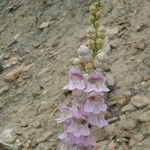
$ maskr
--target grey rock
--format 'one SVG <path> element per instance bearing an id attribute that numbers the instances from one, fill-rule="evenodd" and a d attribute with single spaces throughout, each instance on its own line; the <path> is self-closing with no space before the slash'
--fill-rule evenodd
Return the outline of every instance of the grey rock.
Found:
<path id="1" fill-rule="evenodd" d="M 143 142 L 138 143 L 132 147 L 131 146 L 131 150 L 149 150 L 150 148 L 150 136 L 148 137 L 142 141 Z"/>
<path id="2" fill-rule="evenodd" d="M 11 144 L 15 142 L 16 138 L 15 133 L 14 135 L 14 130 L 10 128 L 11 129 L 7 129 L 3 131 L 0 135 L 0 140 L 6 142 L 4 143 L 8 143 Z"/>
<path id="3" fill-rule="evenodd" d="M 16 147 L 16 146 L 8 144 L 0 140 L 0 150 L 18 150 L 20 149 Z"/>
<path id="4" fill-rule="evenodd" d="M 36 150 L 52 150 L 53 145 L 52 144 L 51 142 L 46 142 L 38 144 L 38 147 L 37 145 Z"/>
<path id="5" fill-rule="evenodd" d="M 150 104 L 150 99 L 143 95 L 137 95 L 133 97 L 132 96 L 131 102 L 132 104 L 139 108 L 141 108 Z"/>
<path id="6" fill-rule="evenodd" d="M 149 122 L 150 120 L 150 110 L 145 112 L 144 112 L 141 114 L 137 116 L 137 120 L 141 122 Z"/>
<path id="7" fill-rule="evenodd" d="M 124 119 L 126 120 L 122 120 L 118 122 L 119 127 L 120 126 L 124 129 L 130 130 L 134 129 L 137 125 L 137 122 L 132 119 Z"/>
<path id="8" fill-rule="evenodd" d="M 129 103 L 130 104 L 125 105 L 121 110 L 123 113 L 132 111 L 136 110 L 136 107 L 133 105 Z"/>

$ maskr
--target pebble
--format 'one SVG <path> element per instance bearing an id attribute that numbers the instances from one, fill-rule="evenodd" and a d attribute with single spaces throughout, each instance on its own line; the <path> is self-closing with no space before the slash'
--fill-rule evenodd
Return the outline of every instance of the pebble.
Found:
<path id="1" fill-rule="evenodd" d="M 3 131 L 0 135 L 0 139 L 5 142 L 11 144 L 15 142 L 16 138 L 15 133 L 14 135 L 14 130 L 12 129 L 7 129 Z"/>
<path id="2" fill-rule="evenodd" d="M 133 136 L 130 140 L 129 143 L 129 147 L 133 146 L 134 145 L 143 140 L 144 137 L 142 133 L 138 133 L 138 134 Z"/>
<path id="3" fill-rule="evenodd" d="M 0 95 L 4 94 L 5 93 L 9 90 L 9 86 L 5 85 L 7 86 L 4 86 L 4 87 L 0 89 Z"/>
<path id="4" fill-rule="evenodd" d="M 137 122 L 132 119 L 124 119 L 126 120 L 122 120 L 118 122 L 119 126 L 121 126 L 123 129 L 132 130 L 137 126 Z"/>
<path id="5" fill-rule="evenodd" d="M 140 122 L 150 122 L 150 110 L 145 112 L 144 112 L 141 114 L 137 116 L 137 120 Z"/>
<path id="6" fill-rule="evenodd" d="M 100 141 L 102 142 L 98 142 L 96 146 L 96 149 L 94 150 L 106 150 L 107 149 L 108 141 Z"/>
<path id="7" fill-rule="evenodd" d="M 31 125 L 31 126 L 35 127 L 33 128 L 37 128 L 41 127 L 41 123 L 38 121 L 33 122 Z"/>
<path id="8" fill-rule="evenodd" d="M 49 26 L 51 23 L 50 21 L 46 21 L 42 23 L 39 27 L 41 29 L 43 29 Z"/>
<path id="9" fill-rule="evenodd" d="M 148 75 L 144 75 L 143 80 L 146 81 L 150 80 L 150 74 L 146 74 Z"/>
<path id="10" fill-rule="evenodd" d="M 119 150 L 129 150 L 129 148 L 127 144 L 123 143 L 118 149 Z"/>
<path id="11" fill-rule="evenodd" d="M 116 146 L 115 142 L 113 140 L 112 142 L 108 144 L 108 148 L 107 149 L 109 150 L 113 150 Z"/>
<path id="12" fill-rule="evenodd" d="M 4 80 L 8 82 L 11 82 L 17 79 L 18 77 L 19 79 L 19 77 L 24 71 L 24 66 L 20 66 L 15 68 L 5 75 Z"/>
<path id="13" fill-rule="evenodd" d="M 121 105 L 122 106 L 128 104 L 129 100 L 129 98 L 125 97 L 121 97 L 123 98 L 118 98 L 111 101 L 110 104 L 111 105 Z"/>
<path id="14" fill-rule="evenodd" d="M 53 135 L 51 131 L 47 131 L 49 132 L 44 133 L 41 137 L 36 140 L 36 143 L 40 143 L 46 141 L 47 140 Z"/>
<path id="15" fill-rule="evenodd" d="M 146 45 L 143 41 L 139 41 L 135 44 L 135 48 L 140 50 L 144 50 L 146 46 Z"/>
<path id="16" fill-rule="evenodd" d="M 20 124 L 20 127 L 27 127 L 28 125 L 28 123 L 24 121 L 23 120 Z"/>
<path id="17" fill-rule="evenodd" d="M 13 145 L 9 144 L 8 144 L 0 140 L 0 150 L 19 150 L 19 148 Z"/>
<path id="18" fill-rule="evenodd" d="M 150 104 L 150 98 L 149 100 L 146 96 L 142 95 L 137 95 L 131 98 L 131 103 L 136 106 L 136 107 L 141 108 Z"/>
<path id="19" fill-rule="evenodd" d="M 121 110 L 123 113 L 132 111 L 136 110 L 136 107 L 133 105 L 129 103 L 130 104 L 125 105 Z"/>

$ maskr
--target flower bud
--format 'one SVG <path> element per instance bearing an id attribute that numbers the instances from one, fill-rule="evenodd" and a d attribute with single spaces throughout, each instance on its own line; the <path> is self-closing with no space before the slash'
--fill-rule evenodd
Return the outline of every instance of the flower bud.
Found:
<path id="1" fill-rule="evenodd" d="M 104 32 L 102 33 L 106 32 L 106 29 L 102 26 L 98 28 L 98 32 Z"/>
<path id="2" fill-rule="evenodd" d="M 95 4 L 96 8 L 97 8 L 101 7 L 101 3 L 100 2 L 96 2 Z"/>
<path id="3" fill-rule="evenodd" d="M 96 12 L 96 19 L 100 19 L 101 15 L 100 11 Z"/>
<path id="4" fill-rule="evenodd" d="M 91 27 L 89 27 L 87 31 L 88 34 L 94 34 L 95 32 L 95 28 Z"/>
<path id="5" fill-rule="evenodd" d="M 95 17 L 94 16 L 90 16 L 90 20 L 93 24 L 95 21 Z"/>
<path id="6" fill-rule="evenodd" d="M 95 45 L 95 41 L 91 39 L 88 40 L 88 45 L 91 46 Z"/>
<path id="7" fill-rule="evenodd" d="M 73 60 L 73 64 L 76 65 L 80 65 L 81 63 L 81 59 L 80 58 L 76 58 Z"/>
<path id="8" fill-rule="evenodd" d="M 98 32 L 97 35 L 98 38 L 100 38 L 104 39 L 105 38 L 105 34 L 102 32 Z"/>
<path id="9" fill-rule="evenodd" d="M 85 45 L 81 45 L 79 49 L 78 50 L 78 55 L 80 56 L 84 56 L 90 53 L 92 51 Z"/>
<path id="10" fill-rule="evenodd" d="M 98 27 L 99 27 L 99 20 L 98 20 L 95 22 L 95 26 Z"/>
<path id="11" fill-rule="evenodd" d="M 96 38 L 96 34 L 87 34 L 87 37 L 90 39 L 95 40 Z"/>
<path id="12" fill-rule="evenodd" d="M 102 45 L 103 44 L 103 40 L 101 38 L 97 38 L 99 39 L 96 39 L 96 44 L 98 45 Z"/>
<path id="13" fill-rule="evenodd" d="M 95 5 L 93 5 L 90 7 L 90 11 L 96 11 L 97 9 Z"/>
<path id="14" fill-rule="evenodd" d="M 94 70 L 94 67 L 92 63 L 87 63 L 85 66 L 85 68 L 86 72 L 90 72 Z"/>

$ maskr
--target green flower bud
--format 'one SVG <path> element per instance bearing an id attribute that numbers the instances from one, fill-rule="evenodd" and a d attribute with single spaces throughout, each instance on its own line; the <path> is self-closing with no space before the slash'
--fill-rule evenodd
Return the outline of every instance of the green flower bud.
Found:
<path id="1" fill-rule="evenodd" d="M 105 34 L 102 32 L 98 32 L 97 35 L 98 38 L 100 38 L 104 39 L 105 38 Z"/>
<path id="2" fill-rule="evenodd" d="M 98 28 L 99 33 L 100 32 L 104 32 L 102 33 L 106 32 L 106 29 L 102 26 Z"/>
<path id="3" fill-rule="evenodd" d="M 103 40 L 101 38 L 97 38 L 99 39 L 96 39 L 96 45 L 103 45 Z"/>
<path id="4" fill-rule="evenodd" d="M 85 68 L 86 72 L 90 72 L 94 70 L 94 67 L 92 63 L 87 63 L 85 66 Z"/>
<path id="5" fill-rule="evenodd" d="M 95 32 L 95 28 L 91 27 L 89 27 L 87 31 L 88 34 L 94 34 Z"/>
<path id="6" fill-rule="evenodd" d="M 87 34 L 87 37 L 90 39 L 95 40 L 96 38 L 96 34 L 95 33 L 93 34 Z"/>
<path id="7" fill-rule="evenodd" d="M 96 8 L 98 8 L 102 5 L 101 4 L 100 2 L 96 2 L 95 4 Z"/>
<path id="8" fill-rule="evenodd" d="M 96 19 L 100 19 L 101 15 L 100 11 L 96 12 Z"/>
<path id="9" fill-rule="evenodd" d="M 96 19 L 95 18 L 94 16 L 90 16 L 90 20 L 93 24 L 94 23 Z"/>
<path id="10" fill-rule="evenodd" d="M 88 42 L 89 47 L 90 46 L 95 45 L 95 41 L 93 39 L 89 39 Z"/>
<path id="11" fill-rule="evenodd" d="M 95 13 L 97 9 L 95 5 L 93 5 L 90 7 L 90 11 L 95 11 Z"/>
<path id="12" fill-rule="evenodd" d="M 80 65 L 81 63 L 81 59 L 80 58 L 76 58 L 73 60 L 73 64 L 76 65 Z"/>
<path id="13" fill-rule="evenodd" d="M 95 24 L 96 27 L 99 27 L 99 21 L 96 21 Z"/>

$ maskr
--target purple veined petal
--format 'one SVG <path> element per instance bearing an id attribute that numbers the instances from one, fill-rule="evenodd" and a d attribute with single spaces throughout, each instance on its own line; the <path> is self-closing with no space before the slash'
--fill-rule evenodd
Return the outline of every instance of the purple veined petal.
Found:
<path id="1" fill-rule="evenodd" d="M 93 105 L 88 101 L 90 100 L 87 100 L 84 106 L 84 110 L 86 113 L 93 112 Z"/>
<path id="2" fill-rule="evenodd" d="M 67 133 L 71 133 L 76 131 L 77 129 L 77 127 L 75 123 L 74 122 L 70 122 L 72 123 L 67 127 Z"/>
<path id="3" fill-rule="evenodd" d="M 86 136 L 90 135 L 90 130 L 88 126 L 86 125 L 81 125 L 81 127 L 79 129 L 81 133 L 81 135 Z"/>
<path id="4" fill-rule="evenodd" d="M 87 87 L 85 91 L 88 93 L 93 91 L 97 91 L 97 89 L 95 85 L 90 83 L 89 84 L 88 82 Z"/>
<path id="5" fill-rule="evenodd" d="M 89 130 L 88 126 L 81 125 L 80 124 L 75 132 L 73 132 L 74 136 L 79 137 L 83 135 L 84 136 L 88 136 L 90 133 L 90 128 Z"/>
<path id="6" fill-rule="evenodd" d="M 84 80 L 81 80 L 77 83 L 76 88 L 81 90 L 85 89 L 85 85 Z"/>
<path id="7" fill-rule="evenodd" d="M 108 124 L 104 117 L 104 114 L 101 114 L 98 118 L 98 122 L 97 126 L 100 128 L 102 128 L 108 125 Z"/>
<path id="8" fill-rule="evenodd" d="M 69 80 L 69 82 L 67 86 L 69 90 L 71 90 L 75 89 L 74 84 L 72 80 Z"/>
<path id="9" fill-rule="evenodd" d="M 99 103 L 95 103 L 94 106 L 93 112 L 94 114 L 98 114 L 101 113 L 100 105 L 97 104 Z"/>
<path id="10" fill-rule="evenodd" d="M 103 102 L 102 102 L 98 104 L 100 111 L 105 112 L 106 112 L 107 108 L 107 105 Z"/>
<path id="11" fill-rule="evenodd" d="M 58 136 L 59 139 L 64 140 L 66 137 L 67 139 L 68 134 L 65 132 L 64 132 Z"/>
<path id="12" fill-rule="evenodd" d="M 98 115 L 94 114 L 91 113 L 87 115 L 88 122 L 93 125 L 96 125 L 98 121 L 97 116 Z"/>
<path id="13" fill-rule="evenodd" d="M 98 85 L 97 90 L 97 92 L 109 92 L 109 90 L 103 82 L 102 83 Z"/>

